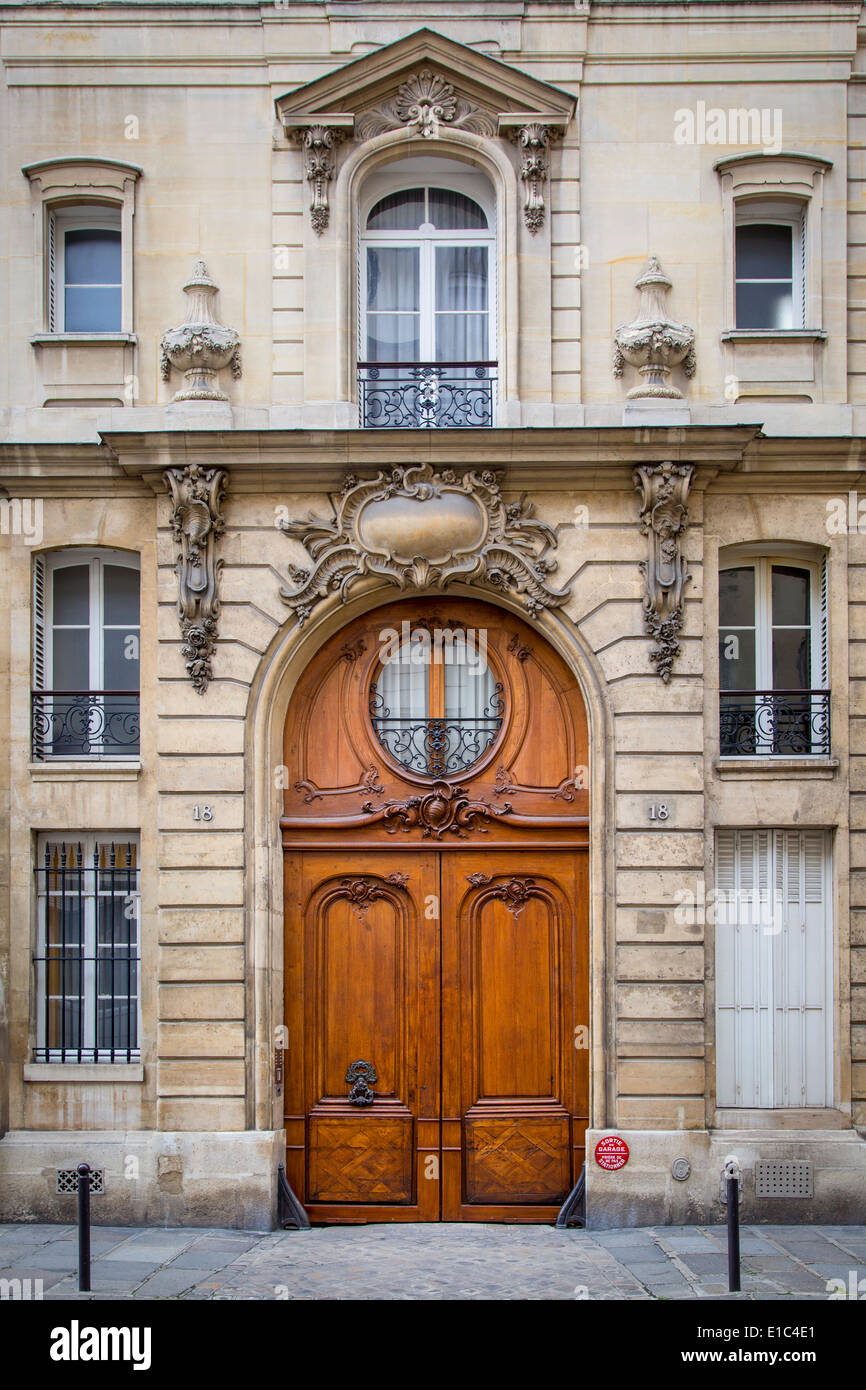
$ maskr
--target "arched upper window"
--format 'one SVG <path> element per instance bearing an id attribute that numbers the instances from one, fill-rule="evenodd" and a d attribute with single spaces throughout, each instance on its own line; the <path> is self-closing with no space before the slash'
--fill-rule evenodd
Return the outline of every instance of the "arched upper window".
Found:
<path id="1" fill-rule="evenodd" d="M 489 425 L 493 423 L 493 382 L 495 374 L 495 225 L 492 193 L 483 177 L 441 160 L 402 161 L 397 175 L 379 176 L 372 184 L 361 210 L 359 341 L 363 425 Z"/>

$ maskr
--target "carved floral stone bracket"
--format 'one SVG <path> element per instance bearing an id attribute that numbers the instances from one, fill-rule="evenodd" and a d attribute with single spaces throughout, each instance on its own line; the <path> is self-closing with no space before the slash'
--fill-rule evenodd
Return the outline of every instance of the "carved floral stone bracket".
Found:
<path id="1" fill-rule="evenodd" d="M 219 611 L 218 580 L 223 560 L 215 558 L 215 541 L 225 528 L 220 508 L 228 477 L 226 470 L 189 465 L 183 468 L 169 468 L 164 475 L 173 503 L 172 522 L 173 536 L 180 548 L 176 565 L 179 583 L 178 612 L 183 640 L 181 651 L 195 689 L 202 695 L 213 677 L 212 658 L 215 649 Z"/>
<path id="2" fill-rule="evenodd" d="M 395 468 L 365 482 L 349 474 L 331 521 L 313 516 L 281 523 L 281 530 L 307 548 L 312 560 L 311 567 L 288 566 L 288 574 L 296 587 L 280 589 L 282 600 L 294 610 L 302 627 L 316 604 L 332 593 L 345 602 L 350 588 L 365 575 L 381 577 L 401 589 L 445 590 L 453 581 L 518 594 L 530 616 L 564 603 L 569 590 L 554 589 L 547 580 L 557 564 L 547 556 L 556 543 L 555 531 L 545 522 L 531 519 L 532 504 L 523 497 L 513 504 L 503 501 L 496 472 L 467 472 L 460 478 L 451 470 L 436 472 L 429 464 Z"/>
<path id="3" fill-rule="evenodd" d="M 351 135 L 351 130 L 346 128 L 344 124 L 330 124 L 324 117 L 322 121 L 299 126 L 288 133 L 300 143 L 304 154 L 305 176 L 311 187 L 310 217 L 312 227 L 317 234 L 321 235 L 329 224 L 330 212 L 328 196 L 328 185 L 334 176 L 336 150 L 342 140 Z"/>
<path id="4" fill-rule="evenodd" d="M 637 467 L 634 473 L 635 487 L 641 491 L 641 530 L 648 538 L 648 561 L 640 566 L 646 581 L 646 595 L 643 601 L 645 626 L 656 644 L 650 651 L 650 658 L 665 684 L 669 681 L 673 662 L 680 649 L 678 635 L 682 627 L 684 586 L 690 579 L 681 547 L 688 523 L 687 498 L 694 469 L 692 464 L 665 463 Z"/>
<path id="5" fill-rule="evenodd" d="M 550 143 L 561 135 L 561 128 L 541 121 L 531 121 L 514 129 L 510 134 L 521 153 L 520 176 L 524 189 L 524 222 L 531 234 L 535 235 L 542 227 L 545 216 L 545 186 L 548 175 L 548 148 Z"/>

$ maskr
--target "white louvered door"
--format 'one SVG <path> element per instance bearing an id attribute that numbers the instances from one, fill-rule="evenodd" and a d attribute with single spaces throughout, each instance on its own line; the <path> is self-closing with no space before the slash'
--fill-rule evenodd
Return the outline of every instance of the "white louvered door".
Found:
<path id="1" fill-rule="evenodd" d="M 723 1108 L 780 1108 L 819 1107 L 832 1104 L 830 851 L 829 836 L 822 830 L 725 830 L 717 834 L 716 983 L 717 1105 Z"/>

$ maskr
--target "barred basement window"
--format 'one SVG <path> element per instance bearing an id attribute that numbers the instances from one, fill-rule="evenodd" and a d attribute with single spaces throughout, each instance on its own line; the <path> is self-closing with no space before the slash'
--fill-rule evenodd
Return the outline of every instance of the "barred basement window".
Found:
<path id="1" fill-rule="evenodd" d="M 140 1061 L 140 1028 L 139 857 L 137 838 L 113 838 L 103 834 L 64 839 L 48 835 L 40 837 L 36 870 L 38 911 L 37 950 L 34 959 L 36 1014 L 36 1061 L 58 1063 L 126 1063 Z"/>

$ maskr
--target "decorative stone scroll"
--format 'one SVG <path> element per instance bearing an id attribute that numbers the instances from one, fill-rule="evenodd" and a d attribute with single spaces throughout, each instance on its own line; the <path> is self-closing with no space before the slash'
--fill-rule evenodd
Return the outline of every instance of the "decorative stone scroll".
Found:
<path id="1" fill-rule="evenodd" d="M 214 313 L 212 303 L 219 286 L 209 277 L 204 260 L 197 260 L 192 275 L 183 287 L 190 300 L 184 323 L 165 333 L 161 340 L 161 372 L 163 380 L 169 380 L 172 367 L 184 372 L 184 387 L 173 396 L 174 401 L 225 401 L 229 398 L 219 389 L 215 372 L 229 365 L 235 380 L 241 376 L 240 341 L 235 331 L 220 324 Z"/>
<path id="2" fill-rule="evenodd" d="M 524 222 L 531 234 L 535 235 L 542 227 L 545 215 L 544 188 L 548 173 L 547 150 L 550 142 L 561 134 L 561 130 L 555 126 L 533 121 L 514 130 L 511 137 L 522 152 L 520 175 L 524 188 Z"/>
<path id="3" fill-rule="evenodd" d="M 405 128 L 412 129 L 425 140 L 438 138 L 440 123 L 477 134 L 489 136 L 495 134 L 496 126 L 493 118 L 476 105 L 456 95 L 452 83 L 425 67 L 404 81 L 393 98 L 380 103 L 357 117 L 356 132 L 359 139 L 365 140 L 390 130 Z"/>
<path id="4" fill-rule="evenodd" d="M 180 547 L 176 566 L 179 580 L 178 612 L 183 640 L 181 651 L 195 689 L 202 695 L 213 677 L 212 662 L 217 636 L 217 623 L 220 607 L 217 589 L 222 560 L 215 558 L 215 540 L 224 530 L 224 520 L 219 510 L 228 477 L 226 470 L 189 465 L 184 468 L 169 468 L 164 475 L 173 503 L 172 526 L 174 538 Z"/>
<path id="5" fill-rule="evenodd" d="M 332 521 L 316 517 L 282 522 L 280 529 L 306 547 L 313 561 L 311 568 L 290 565 L 287 572 L 295 587 L 282 587 L 279 594 L 304 625 L 317 602 L 334 593 L 345 603 L 350 588 L 365 575 L 381 577 L 401 589 L 443 591 L 454 582 L 518 594 L 530 616 L 564 603 L 569 590 L 552 588 L 547 578 L 557 567 L 547 554 L 556 544 L 556 533 L 547 523 L 531 519 L 533 508 L 525 496 L 513 504 L 503 501 L 496 472 L 467 472 L 460 478 L 451 470 L 436 472 L 427 464 L 393 468 L 366 482 L 348 475 Z"/>
<path id="6" fill-rule="evenodd" d="M 686 502 L 693 473 L 693 465 L 665 463 L 637 467 L 634 474 L 635 487 L 641 490 L 641 530 L 648 538 L 648 561 L 640 566 L 646 581 L 646 595 L 643 602 L 645 626 L 657 644 L 650 650 L 650 658 L 665 684 L 669 681 L 673 662 L 680 649 L 678 637 L 682 624 L 684 586 L 690 579 L 681 547 L 688 521 Z"/>
<path id="7" fill-rule="evenodd" d="M 292 132 L 301 143 L 304 154 L 306 180 L 310 181 L 312 194 L 310 205 L 311 224 L 316 233 L 321 235 L 329 224 L 330 212 L 328 197 L 328 185 L 335 173 L 335 154 L 337 146 L 349 133 L 342 127 L 316 123 Z"/>
<path id="8" fill-rule="evenodd" d="M 672 319 L 667 312 L 666 302 L 672 283 L 661 268 L 658 258 L 651 256 L 643 273 L 635 283 L 640 292 L 638 315 L 631 322 L 616 329 L 613 368 L 614 377 L 622 377 L 626 362 L 639 369 L 643 381 L 627 393 L 628 400 L 659 399 L 682 399 L 682 392 L 669 381 L 671 368 L 681 363 L 687 379 L 694 376 L 696 368 L 694 348 L 695 334 L 693 329 Z"/>

